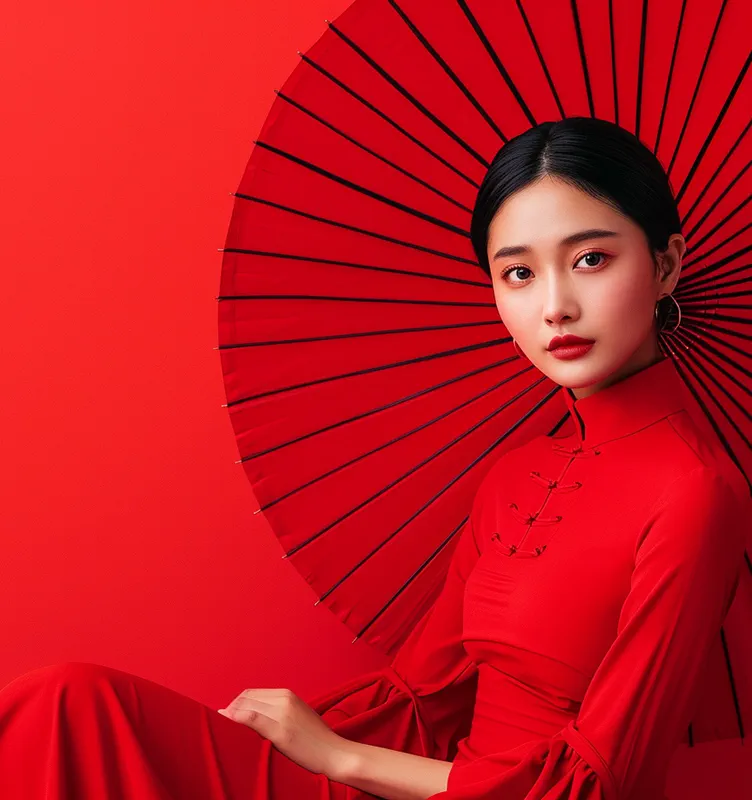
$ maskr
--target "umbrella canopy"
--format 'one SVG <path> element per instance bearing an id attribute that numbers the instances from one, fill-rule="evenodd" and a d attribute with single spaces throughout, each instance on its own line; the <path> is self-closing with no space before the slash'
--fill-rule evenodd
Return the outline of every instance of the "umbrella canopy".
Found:
<path id="1" fill-rule="evenodd" d="M 435 600 L 478 484 L 496 458 L 508 449 L 572 424 L 559 386 L 518 356 L 496 309 L 491 283 L 473 255 L 468 229 L 477 189 L 494 155 L 507 140 L 542 121 L 582 115 L 608 119 L 637 134 L 662 160 L 676 196 L 688 249 L 675 295 L 682 309 L 660 338 L 715 432 L 750 483 L 752 472 L 750 397 L 751 140 L 752 62 L 745 0 L 635 2 L 475 0 L 358 0 L 325 30 L 278 92 L 237 190 L 223 254 L 219 303 L 219 346 L 229 411 L 243 466 L 264 514 L 288 558 L 326 606 L 360 637 L 392 656 Z M 752 561 L 744 575 L 712 662 L 714 691 L 702 713 L 715 716 L 699 728 L 706 739 L 745 734 L 742 695 L 752 700 L 752 654 L 747 633 L 752 612 Z"/>

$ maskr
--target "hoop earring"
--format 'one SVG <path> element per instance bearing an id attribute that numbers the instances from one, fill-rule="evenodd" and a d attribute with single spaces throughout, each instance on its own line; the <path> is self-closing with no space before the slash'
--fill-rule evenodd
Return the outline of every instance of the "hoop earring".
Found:
<path id="1" fill-rule="evenodd" d="M 668 313 L 662 324 L 658 329 L 660 333 L 673 334 L 680 326 L 682 314 L 680 306 L 673 294 L 663 295 L 672 299 L 675 304 L 678 318 L 675 326 L 670 330 L 665 329 L 665 323 L 668 318 Z M 657 320 L 660 302 L 664 298 L 660 298 L 655 307 L 654 315 Z"/>
<path id="2" fill-rule="evenodd" d="M 517 346 L 516 339 L 512 338 L 513 347 L 518 354 L 521 358 L 528 358 L 519 349 Z"/>

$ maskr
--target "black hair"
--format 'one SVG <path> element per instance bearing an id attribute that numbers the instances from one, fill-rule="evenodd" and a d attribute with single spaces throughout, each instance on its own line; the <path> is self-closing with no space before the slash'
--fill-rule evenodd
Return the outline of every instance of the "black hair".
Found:
<path id="1" fill-rule="evenodd" d="M 487 250 L 488 230 L 492 220 L 502 204 L 510 195 L 546 175 L 560 179 L 607 203 L 631 219 L 645 232 L 656 270 L 658 266 L 655 253 L 665 251 L 671 234 L 681 233 L 681 223 L 675 198 L 667 175 L 657 157 L 634 134 L 610 121 L 589 117 L 570 117 L 557 121 L 542 122 L 508 141 L 495 155 L 479 188 L 471 220 L 471 243 L 481 268 L 491 277 Z"/>

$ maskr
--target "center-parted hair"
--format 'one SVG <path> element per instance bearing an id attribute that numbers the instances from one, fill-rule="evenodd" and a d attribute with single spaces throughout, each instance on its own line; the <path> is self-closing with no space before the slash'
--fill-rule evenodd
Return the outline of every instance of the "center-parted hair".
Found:
<path id="1" fill-rule="evenodd" d="M 632 220 L 644 231 L 656 266 L 655 252 L 665 252 L 670 235 L 682 232 L 676 201 L 668 177 L 657 157 L 632 133 L 612 122 L 590 117 L 569 117 L 559 121 L 544 122 L 509 140 L 495 155 L 479 188 L 471 220 L 471 243 L 481 268 L 491 276 L 487 252 L 488 230 L 493 218 L 505 200 L 517 191 L 547 175 L 564 181 L 607 203 Z"/>

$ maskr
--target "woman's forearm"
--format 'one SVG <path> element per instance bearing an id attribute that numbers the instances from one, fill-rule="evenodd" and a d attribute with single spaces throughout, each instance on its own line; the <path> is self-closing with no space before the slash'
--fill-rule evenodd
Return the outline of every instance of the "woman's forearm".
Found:
<path id="1" fill-rule="evenodd" d="M 368 792 L 386 800 L 423 800 L 446 789 L 452 763 L 352 741 L 344 740 L 342 758 L 338 760 L 337 774 L 329 776 L 334 780 Z"/>

